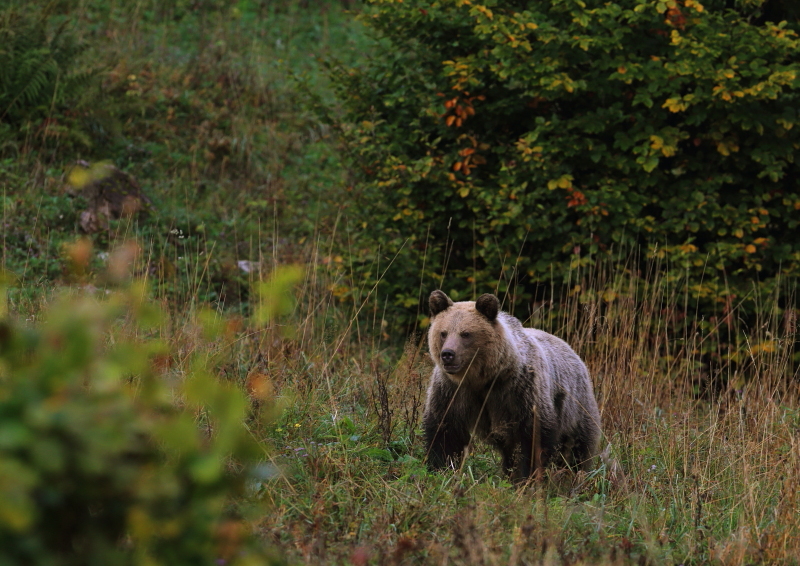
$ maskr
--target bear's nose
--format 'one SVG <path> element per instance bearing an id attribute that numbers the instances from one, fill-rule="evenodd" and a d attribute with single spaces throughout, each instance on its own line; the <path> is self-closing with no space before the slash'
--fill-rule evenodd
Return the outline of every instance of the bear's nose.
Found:
<path id="1" fill-rule="evenodd" d="M 450 349 L 442 350 L 441 355 L 442 362 L 447 365 L 452 364 L 455 358 L 455 352 Z"/>

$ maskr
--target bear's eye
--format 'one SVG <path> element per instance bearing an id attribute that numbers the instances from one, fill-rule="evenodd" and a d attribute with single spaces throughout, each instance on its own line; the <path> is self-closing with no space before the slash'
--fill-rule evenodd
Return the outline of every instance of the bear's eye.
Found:
<path id="1" fill-rule="evenodd" d="M 466 331 L 464 331 L 460 333 L 460 337 L 466 339 L 468 339 L 471 335 L 471 333 Z"/>
<path id="2" fill-rule="evenodd" d="M 447 331 L 442 331 L 440 334 L 443 339 L 447 337 L 448 334 Z"/>

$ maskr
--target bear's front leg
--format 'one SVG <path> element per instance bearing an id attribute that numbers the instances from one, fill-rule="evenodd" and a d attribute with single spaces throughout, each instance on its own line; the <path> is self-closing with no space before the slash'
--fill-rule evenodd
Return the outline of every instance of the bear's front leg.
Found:
<path id="1" fill-rule="evenodd" d="M 425 431 L 427 464 L 429 469 L 434 470 L 445 468 L 457 469 L 460 465 L 465 449 L 470 441 L 470 435 L 463 426 L 458 426 L 445 416 L 441 415 L 435 411 L 428 411 L 424 417 L 424 427 Z"/>
<path id="2" fill-rule="evenodd" d="M 521 430 L 515 435 L 509 435 L 499 447 L 502 455 L 503 465 L 503 470 L 512 482 L 518 484 L 527 480 L 535 471 L 536 461 L 534 455 L 534 445 L 531 431 L 525 430 Z"/>

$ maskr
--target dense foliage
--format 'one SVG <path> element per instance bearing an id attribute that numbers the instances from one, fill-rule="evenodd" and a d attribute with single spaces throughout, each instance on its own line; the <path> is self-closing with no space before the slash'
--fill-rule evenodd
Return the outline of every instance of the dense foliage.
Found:
<path id="1" fill-rule="evenodd" d="M 774 290 L 782 277 L 794 277 L 800 268 L 798 165 L 796 159 L 800 141 L 797 115 L 800 41 L 791 24 L 767 21 L 767 15 L 790 15 L 776 3 L 742 2 L 656 0 L 508 2 L 460 0 L 433 2 L 375 0 L 364 20 L 383 39 L 367 66 L 334 71 L 348 118 L 341 130 L 354 165 L 356 204 L 351 207 L 358 253 L 352 290 L 373 284 L 396 255 L 379 288 L 398 306 L 417 308 L 421 289 L 441 287 L 457 299 L 497 288 L 525 311 L 544 288 L 570 280 L 602 258 L 635 254 L 643 261 L 655 259 L 671 280 L 681 279 L 711 328 L 716 329 L 739 300 L 752 310 L 758 301 L 753 282 L 759 281 L 758 292 Z"/>

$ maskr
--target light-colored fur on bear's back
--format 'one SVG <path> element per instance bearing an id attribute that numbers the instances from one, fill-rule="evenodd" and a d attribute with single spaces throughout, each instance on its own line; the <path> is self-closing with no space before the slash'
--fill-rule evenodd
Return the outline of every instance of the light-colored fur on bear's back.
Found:
<path id="1" fill-rule="evenodd" d="M 557 390 L 549 392 L 552 398 L 559 393 L 563 394 L 562 426 L 572 427 L 577 424 L 575 420 L 579 415 L 584 415 L 593 420 L 599 420 L 599 415 L 593 395 L 591 379 L 584 363 L 571 347 L 563 340 L 542 330 L 530 328 L 526 328 L 525 332 L 529 338 L 539 344 L 541 350 L 549 359 L 549 371 L 551 387 Z"/>
<path id="2" fill-rule="evenodd" d="M 557 429 L 568 431 L 577 426 L 582 414 L 596 420 L 597 410 L 593 397 L 591 380 L 587 368 L 575 351 L 563 340 L 554 335 L 539 329 L 522 327 L 519 320 L 504 312 L 500 312 L 498 318 L 508 339 L 514 343 L 513 349 L 519 353 L 520 361 L 534 376 L 535 401 L 541 418 L 550 423 L 558 423 Z M 558 396 L 562 399 L 563 407 L 560 414 L 556 414 L 555 407 L 549 400 Z M 582 406 L 580 400 L 588 397 L 593 402 L 587 407 Z"/>

